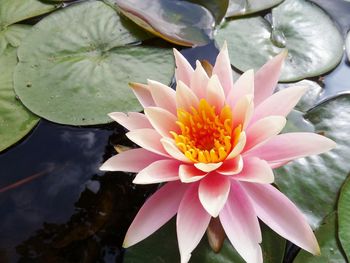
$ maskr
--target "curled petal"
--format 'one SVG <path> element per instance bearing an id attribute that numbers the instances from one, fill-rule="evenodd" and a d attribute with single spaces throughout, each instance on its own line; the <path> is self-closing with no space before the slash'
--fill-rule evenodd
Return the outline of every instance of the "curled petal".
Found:
<path id="1" fill-rule="evenodd" d="M 246 136 L 245 132 L 241 132 L 237 143 L 234 147 L 230 153 L 227 158 L 227 160 L 229 160 L 236 157 L 237 156 L 242 152 L 245 146 L 246 142 Z"/>
<path id="2" fill-rule="evenodd" d="M 237 157 L 230 159 L 226 160 L 223 164 L 223 165 L 218 168 L 217 171 L 219 173 L 225 175 L 233 175 L 237 174 L 241 172 L 243 168 L 243 160 L 241 156 L 239 154 Z"/>
<path id="3" fill-rule="evenodd" d="M 178 210 L 181 200 L 188 186 L 179 182 L 170 182 L 165 185 L 161 188 L 149 198 L 141 208 L 129 228 L 127 232 L 123 243 L 123 247 L 127 248 L 141 241 L 146 238 L 157 230 L 174 216 Z"/>
<path id="4" fill-rule="evenodd" d="M 252 201 L 255 210 L 259 218 L 272 229 L 280 235 L 313 254 L 319 254 L 320 250 L 316 239 L 311 229 L 303 215 L 293 203 L 285 196 L 271 185 L 267 184 L 262 184 L 242 183 L 242 185 L 250 197 Z"/>
<path id="5" fill-rule="evenodd" d="M 214 106 L 215 106 L 216 111 L 219 112 L 224 105 L 225 101 L 225 94 L 223 89 L 217 76 L 218 75 L 212 75 L 210 79 L 209 80 L 207 88 L 207 94 L 206 96 L 208 103 Z"/>
<path id="6" fill-rule="evenodd" d="M 148 107 L 155 106 L 155 103 L 149 89 L 148 85 L 143 84 L 139 83 L 129 83 L 129 85 L 143 108 Z"/>
<path id="7" fill-rule="evenodd" d="M 228 199 L 225 206 L 220 213 L 220 220 L 227 236 L 234 247 L 246 262 L 251 263 L 262 263 L 263 260 L 261 248 L 259 244 L 262 240 L 260 227 L 258 220 L 251 202 L 244 191 L 238 183 L 232 183 Z"/>
<path id="8" fill-rule="evenodd" d="M 108 114 L 109 117 L 117 122 L 124 127 L 129 130 L 139 129 L 146 128 L 152 128 L 151 124 L 148 120 L 145 115 L 137 112 L 130 112 L 127 114 L 120 112 L 113 112 Z"/>
<path id="9" fill-rule="evenodd" d="M 284 61 L 288 53 L 286 49 L 265 64 L 256 72 L 255 79 L 255 88 L 254 103 L 256 106 L 258 105 L 272 94 L 276 87 Z"/>
<path id="10" fill-rule="evenodd" d="M 176 124 L 177 118 L 175 115 L 164 109 L 157 107 L 149 107 L 144 109 L 145 113 L 145 114 L 152 125 L 157 132 L 164 137 L 172 137 L 169 131 L 173 131 L 177 133 L 179 132 L 179 128 Z"/>
<path id="11" fill-rule="evenodd" d="M 258 158 L 248 158 L 243 160 L 244 166 L 243 164 L 243 169 L 240 173 L 233 176 L 232 178 L 236 180 L 243 181 L 259 183 L 273 183 L 274 181 L 274 175 L 272 170 L 269 164 L 265 161 Z"/>
<path id="12" fill-rule="evenodd" d="M 278 135 L 274 137 L 267 142 L 260 146 L 256 147 L 243 155 L 246 156 L 254 156 L 272 163 L 286 162 L 295 159 L 305 157 L 311 155 L 319 154 L 330 150 L 336 146 L 335 142 L 323 136 L 312 133 L 308 133 L 299 132 L 295 133 L 287 133 Z"/>
<path id="13" fill-rule="evenodd" d="M 175 60 L 176 67 L 175 72 L 175 77 L 177 82 L 180 81 L 181 81 L 187 85 L 188 86 L 190 85 L 191 77 L 194 71 L 192 67 L 189 63 L 180 52 L 175 49 L 173 49 Z"/>
<path id="14" fill-rule="evenodd" d="M 254 95 L 254 71 L 252 70 L 248 70 L 242 74 L 234 84 L 228 95 L 226 100 L 227 104 L 231 106 L 232 107 L 236 104 L 238 100 L 247 95 Z"/>
<path id="15" fill-rule="evenodd" d="M 167 153 L 174 158 L 180 161 L 187 163 L 191 163 L 191 162 L 179 149 L 175 144 L 173 139 L 168 138 L 162 138 L 161 141 L 162 144 Z"/>
<path id="16" fill-rule="evenodd" d="M 225 204 L 230 190 L 230 181 L 229 177 L 225 176 L 219 174 L 214 172 L 209 174 L 204 178 L 200 181 L 199 188 L 199 198 L 202 204 L 205 209 L 211 216 L 216 217 L 218 216 L 221 210 Z"/>
<path id="17" fill-rule="evenodd" d="M 277 92 L 268 98 L 259 105 L 255 110 L 254 115 L 252 119 L 252 123 L 260 119 L 268 116 L 273 115 L 287 116 L 307 90 L 307 87 L 301 86 L 297 86 L 295 87 L 291 87 Z"/>
<path id="18" fill-rule="evenodd" d="M 192 107 L 197 108 L 199 103 L 199 101 L 197 97 L 193 91 L 185 84 L 181 81 L 180 80 L 177 84 L 176 91 L 176 98 L 177 108 L 182 109 L 188 111 L 190 111 Z"/>
<path id="19" fill-rule="evenodd" d="M 117 171 L 134 172 L 138 172 L 140 171 L 152 163 L 159 160 L 164 159 L 164 157 L 141 148 L 136 149 L 132 149 L 118 154 L 108 159 L 100 168 L 100 170 L 105 171 Z"/>
<path id="20" fill-rule="evenodd" d="M 270 116 L 259 120 L 252 125 L 248 127 L 246 131 L 247 137 L 247 141 L 244 150 L 244 152 L 249 150 L 254 147 L 264 142 L 280 133 L 284 127 L 286 123 L 286 118 L 282 116 Z"/>
<path id="21" fill-rule="evenodd" d="M 238 100 L 237 103 L 236 103 L 232 112 L 234 113 L 232 127 L 237 127 L 238 125 L 242 125 L 242 129 L 245 130 L 252 116 L 254 111 L 254 107 L 253 98 L 251 95 L 247 95 Z"/>
<path id="22" fill-rule="evenodd" d="M 204 172 L 198 169 L 191 164 L 192 165 L 188 165 L 185 164 L 181 165 L 180 164 L 179 172 L 179 176 L 180 180 L 184 183 L 191 183 L 199 180 L 203 178 L 207 175 L 207 172 Z"/>
<path id="23" fill-rule="evenodd" d="M 146 184 L 161 183 L 171 181 L 179 180 L 179 167 L 181 163 L 175 160 L 160 160 L 151 164 L 142 170 L 138 173 L 133 181 L 133 183 L 138 184 Z"/>
<path id="24" fill-rule="evenodd" d="M 153 129 L 136 129 L 138 130 L 133 130 L 125 134 L 132 141 L 141 147 L 147 150 L 166 157 L 170 157 L 169 156 L 160 142 L 161 136 L 158 132 Z"/>
<path id="25" fill-rule="evenodd" d="M 217 75 L 224 90 L 225 94 L 229 94 L 229 93 L 233 86 L 233 79 L 231 65 L 228 53 L 227 44 L 225 40 L 223 47 L 222 47 L 220 52 L 217 57 L 215 65 L 214 64 L 212 75 Z"/>
<path id="26" fill-rule="evenodd" d="M 207 228 L 209 224 L 211 217 L 204 209 L 200 202 L 198 198 L 198 185 L 196 184 L 190 187 L 186 192 L 180 204 L 177 217 L 177 234 L 180 253 L 181 259 L 181 263 L 186 263 L 190 260 L 191 253 L 199 243 Z"/>
<path id="27" fill-rule="evenodd" d="M 201 63 L 198 61 L 196 61 L 196 68 L 191 78 L 191 82 L 190 86 L 195 95 L 200 99 L 203 98 L 205 98 L 206 93 L 204 88 L 202 87 L 207 87 L 209 79 L 209 78 Z"/>
<path id="28" fill-rule="evenodd" d="M 174 114 L 175 115 L 177 114 L 176 107 L 176 95 L 175 90 L 163 84 L 156 81 L 148 80 L 149 89 L 151 93 L 153 99 L 156 105 Z"/>

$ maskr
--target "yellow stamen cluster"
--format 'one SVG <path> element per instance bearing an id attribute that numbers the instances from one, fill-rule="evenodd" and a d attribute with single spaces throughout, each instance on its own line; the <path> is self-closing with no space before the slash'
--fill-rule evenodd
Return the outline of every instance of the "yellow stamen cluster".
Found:
<path id="1" fill-rule="evenodd" d="M 232 133 L 232 115 L 231 108 L 227 105 L 223 107 L 219 113 L 216 112 L 215 107 L 209 104 L 205 99 L 201 99 L 199 103 L 198 109 L 191 107 L 191 112 L 181 109 L 176 110 L 178 119 L 176 123 L 180 128 L 181 134 L 172 131 L 170 132 L 174 138 L 177 146 L 185 155 L 189 159 L 194 162 L 213 163 L 223 161 L 231 151 L 233 146 L 237 143 L 237 139 L 241 131 L 241 126 L 237 127 Z"/>

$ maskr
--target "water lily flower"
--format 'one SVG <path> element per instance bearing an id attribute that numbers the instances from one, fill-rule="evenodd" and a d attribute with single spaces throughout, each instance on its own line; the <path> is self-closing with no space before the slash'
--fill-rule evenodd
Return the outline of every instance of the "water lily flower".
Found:
<path id="1" fill-rule="evenodd" d="M 281 166 L 294 159 L 325 152 L 335 147 L 335 142 L 325 137 L 314 133 L 296 132 L 279 134 L 286 123 L 286 117 L 306 91 L 306 87 L 292 87 L 273 93 L 287 52 L 283 52 L 270 60 L 254 74 L 253 70 L 247 70 L 234 84 L 226 44 L 224 44 L 209 75 L 197 60 L 195 70 L 178 51 L 174 50 L 176 66 L 175 75 L 177 83 L 176 91 L 156 81 L 148 80 L 147 84 L 132 83 L 131 87 L 144 109 L 144 114 L 132 112 L 126 114 L 119 112 L 110 113 L 110 117 L 129 130 L 127 137 L 141 147 L 120 153 L 106 161 L 100 169 L 107 171 L 124 171 L 137 173 L 133 183 L 141 184 L 166 183 L 147 200 L 138 213 L 127 232 L 123 247 L 129 247 L 148 237 L 177 214 L 176 220 L 179 249 L 182 263 L 188 262 L 192 252 L 201 240 L 212 218 L 219 218 L 228 239 L 246 262 L 263 262 L 260 244 L 262 240 L 258 218 L 280 235 L 302 248 L 314 254 L 319 254 L 319 247 L 312 230 L 303 215 L 291 201 L 271 184 L 274 180 L 273 169 Z"/>

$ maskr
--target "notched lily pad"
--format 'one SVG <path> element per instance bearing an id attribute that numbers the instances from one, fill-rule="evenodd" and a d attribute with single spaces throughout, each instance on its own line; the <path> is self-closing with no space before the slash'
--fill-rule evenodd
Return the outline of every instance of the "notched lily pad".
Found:
<path id="1" fill-rule="evenodd" d="M 296 263 L 327 263 L 332 262 L 341 263 L 345 263 L 347 262 L 343 256 L 338 246 L 336 238 L 336 215 L 337 214 L 333 213 L 326 217 L 324 224 L 322 224 L 315 234 L 320 246 L 321 252 L 321 256 L 315 256 L 307 252 L 302 250 L 297 256 L 293 262 Z"/>
<path id="2" fill-rule="evenodd" d="M 267 20 L 259 16 L 228 21 L 219 29 L 216 38 L 220 44 L 227 39 L 231 61 L 235 67 L 242 71 L 245 71 L 251 68 L 258 69 L 267 61 L 279 53 L 284 49 L 288 49 L 289 53 L 283 69 L 280 81 L 294 81 L 309 77 L 320 75 L 334 68 L 341 60 L 343 53 L 343 39 L 335 24 L 327 14 L 321 9 L 315 5 L 304 0 L 286 0 L 272 10 L 272 16 L 271 23 Z"/>
<path id="3" fill-rule="evenodd" d="M 39 119 L 25 108 L 16 98 L 13 88 L 13 84 L 12 75 L 17 62 L 16 49 L 12 47 L 7 47 L 0 56 L 0 131 L 1 136 L 0 145 L 0 151 L 2 151 L 15 143 L 21 139 L 35 126 Z"/>
<path id="4" fill-rule="evenodd" d="M 277 5 L 283 1 L 284 0 L 230 0 L 229 2 L 229 6 L 227 12 L 226 17 L 232 17 L 237 16 L 246 15 L 258 12 L 272 7 Z"/>
<path id="5" fill-rule="evenodd" d="M 180 257 L 177 244 L 175 220 L 172 220 L 151 236 L 137 244 L 127 249 L 124 258 L 124 263 L 165 263 L 180 262 Z M 220 252 L 216 254 L 210 247 L 206 237 L 203 237 L 200 243 L 193 252 L 189 263 L 243 263 L 245 262 L 235 250 L 227 239 L 226 239 Z M 263 224 L 262 229 L 263 240 L 262 245 L 264 260 L 264 262 L 275 263 L 281 263 L 283 258 L 285 245 L 285 241 L 275 233 Z"/>
<path id="6" fill-rule="evenodd" d="M 299 121 L 306 122 L 314 126 L 315 132 L 326 136 L 334 140 L 337 144 L 336 148 L 326 153 L 296 160 L 280 168 L 275 170 L 275 175 L 276 183 L 282 192 L 297 204 L 307 217 L 309 222 L 314 229 L 318 228 L 325 216 L 332 212 L 336 204 L 339 190 L 350 170 L 350 164 L 348 158 L 350 155 L 350 145 L 348 133 L 350 130 L 350 94 L 344 94 L 329 100 L 313 108 L 304 114 L 299 115 Z M 293 125 L 299 127 L 301 131 L 309 131 L 299 125 Z"/>
<path id="7" fill-rule="evenodd" d="M 199 5 L 185 1 L 161 0 L 154 0 L 151 5 L 147 1 L 133 0 L 113 0 L 119 8 L 122 13 L 140 26 L 152 33 L 167 40 L 176 44 L 187 46 L 205 45 L 212 39 L 213 29 L 215 22 L 213 15 L 205 8 Z"/>
<path id="8" fill-rule="evenodd" d="M 73 5 L 58 11 L 46 17 L 33 27 L 33 31 L 23 42 L 18 51 L 19 62 L 14 75 L 15 90 L 22 101 L 30 110 L 42 117 L 57 123 L 76 125 L 92 125 L 112 122 L 106 114 L 115 111 L 138 111 L 142 109 L 133 93 L 128 86 L 128 82 L 145 82 L 149 78 L 165 83 L 169 83 L 173 74 L 174 65 L 172 52 L 170 49 L 130 44 L 140 40 L 139 35 L 126 29 L 113 8 L 99 1 L 91 1 Z"/>
<path id="9" fill-rule="evenodd" d="M 186 0 L 186 1 L 202 5 L 203 6 L 208 9 L 212 13 L 215 18 L 216 24 L 220 24 L 220 23 L 225 16 L 227 12 L 229 4 L 229 0 L 210 0 L 212 1 L 204 0 Z"/>
<path id="10" fill-rule="evenodd" d="M 350 220 L 349 222 L 350 214 L 350 175 L 345 182 L 341 190 L 338 203 L 338 229 L 339 227 L 338 233 L 339 239 L 348 260 L 350 260 Z"/>
<path id="11" fill-rule="evenodd" d="M 0 32 L 0 56 L 9 44 L 13 47 L 18 47 L 21 41 L 26 34 L 31 30 L 31 26 L 27 25 L 16 24 L 7 27 L 1 31 Z"/>

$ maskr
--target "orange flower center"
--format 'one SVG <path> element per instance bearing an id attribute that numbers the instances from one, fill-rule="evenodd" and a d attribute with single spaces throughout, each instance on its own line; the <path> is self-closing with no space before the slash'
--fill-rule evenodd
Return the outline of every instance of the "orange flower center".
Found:
<path id="1" fill-rule="evenodd" d="M 227 105 L 223 107 L 219 113 L 216 112 L 215 107 L 209 104 L 205 99 L 201 99 L 199 103 L 198 109 L 191 107 L 191 112 L 181 109 L 176 110 L 178 119 L 176 123 L 181 128 L 181 134 L 172 131 L 170 132 L 174 138 L 176 145 L 185 155 L 189 159 L 194 162 L 211 163 L 221 162 L 227 157 L 236 143 L 241 132 L 241 124 L 233 130 L 232 125 L 232 113 L 231 108 Z"/>

